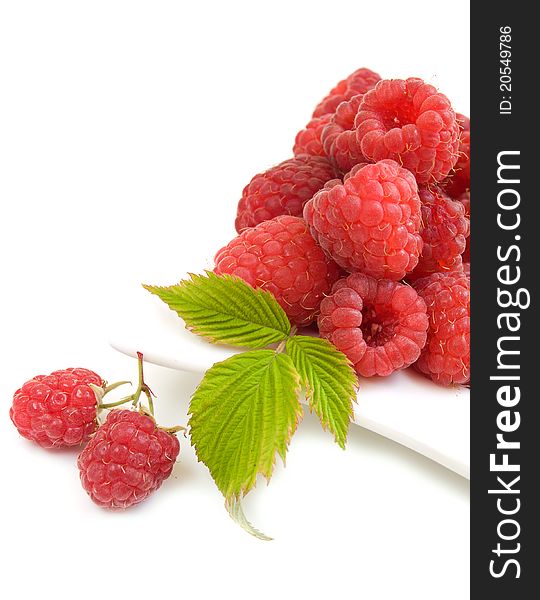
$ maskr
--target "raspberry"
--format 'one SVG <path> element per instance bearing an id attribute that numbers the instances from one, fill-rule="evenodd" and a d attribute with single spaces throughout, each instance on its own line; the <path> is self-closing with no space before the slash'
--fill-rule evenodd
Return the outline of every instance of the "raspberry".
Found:
<path id="1" fill-rule="evenodd" d="M 244 231 L 218 252 L 215 258 L 215 273 L 220 274 L 229 274 L 239 276 L 252 286 L 264 289 L 272 293 L 283 308 L 291 321 L 297 325 L 302 326 L 311 323 L 318 313 L 321 300 L 340 275 L 338 266 L 327 257 L 311 236 L 304 220 L 294 216 L 281 216 Z"/>
<path id="2" fill-rule="evenodd" d="M 360 273 L 355 273 L 339 281 L 335 284 L 331 295 L 323 300 L 318 321 L 319 330 L 322 336 L 329 340 L 351 360 L 358 374 L 368 378 L 374 375 L 386 376 L 397 370 L 406 368 L 417 360 L 425 344 L 428 321 L 425 304 L 413 288 L 401 283 L 384 280 L 377 280 Z"/>
<path id="3" fill-rule="evenodd" d="M 48 375 L 39 375 L 28 381 L 15 392 L 10 413 L 11 420 L 21 435 L 45 448 L 57 448 L 78 445 L 87 440 L 96 428 L 97 399 L 96 394 L 88 384 L 104 387 L 103 379 L 91 370 L 80 368 L 69 368 L 70 369 L 56 371 Z"/>
<path id="4" fill-rule="evenodd" d="M 469 235 L 469 220 L 465 214 L 465 209 L 462 203 L 451 199 L 437 186 L 426 187 L 422 186 L 418 189 L 422 205 L 422 216 L 423 228 L 421 232 L 423 247 L 419 262 L 412 274 L 413 278 L 423 277 L 435 272 L 453 270 L 461 264 L 461 254 L 465 251 L 466 239 Z"/>
<path id="5" fill-rule="evenodd" d="M 450 173 L 458 158 L 460 128 L 449 100 L 432 86 L 417 78 L 410 78 L 406 80 L 382 80 L 370 91 L 365 94 L 355 119 L 356 139 L 364 156 L 373 161 L 389 158 L 396 160 L 416 175 L 418 183 L 440 182 Z"/>
<path id="6" fill-rule="evenodd" d="M 324 150 L 335 166 L 343 172 L 347 172 L 356 164 L 369 161 L 364 157 L 354 129 L 354 123 L 357 112 L 362 100 L 362 95 L 357 95 L 348 101 L 342 102 L 338 107 L 335 113 L 327 126 L 323 130 L 321 138 Z"/>
<path id="7" fill-rule="evenodd" d="M 333 182 L 318 192 L 305 206 L 304 215 L 312 234 L 326 252 L 342 267 L 350 272 L 359 271 L 379 279 L 399 280 L 416 267 L 422 247 L 420 232 L 421 220 L 420 202 L 415 179 L 411 172 L 402 168 L 394 161 L 386 160 L 364 166 L 341 185 Z"/>
<path id="8" fill-rule="evenodd" d="M 295 139 L 295 143 L 293 149 L 294 156 L 303 155 L 320 156 L 325 157 L 326 155 L 322 145 L 321 138 L 322 133 L 325 127 L 330 121 L 332 117 L 331 113 L 312 119 L 303 130 L 299 131 Z"/>
<path id="9" fill-rule="evenodd" d="M 468 118 L 458 113 L 456 117 L 461 130 L 460 142 L 458 153 L 458 159 L 452 171 L 442 184 L 448 194 L 452 197 L 457 197 L 470 189 L 470 122 Z"/>
<path id="10" fill-rule="evenodd" d="M 470 235 L 466 240 L 466 246 L 464 251 L 462 255 L 462 261 L 469 263 L 470 261 Z"/>
<path id="11" fill-rule="evenodd" d="M 358 94 L 363 94 L 374 87 L 377 82 L 381 79 L 378 74 L 366 68 L 360 68 L 354 72 L 345 79 L 339 82 L 317 106 L 313 113 L 313 117 L 319 117 L 329 113 L 334 113 L 339 104 L 344 101 L 349 99 Z"/>
<path id="12" fill-rule="evenodd" d="M 426 345 L 414 367 L 440 385 L 465 384 L 470 380 L 470 279 L 465 273 L 452 272 L 450 273 L 435 273 L 418 281 L 413 285 L 419 294 L 426 302 L 429 320 L 428 340 Z"/>
<path id="13" fill-rule="evenodd" d="M 462 203 L 465 209 L 465 213 L 466 217 L 470 219 L 470 192 L 469 190 L 458 196 L 457 200 Z M 466 246 L 464 251 L 462 255 L 463 262 L 470 262 L 470 229 L 469 231 L 469 235 L 466 240 Z"/>
<path id="14" fill-rule="evenodd" d="M 241 200 L 239 201 L 235 225 L 237 232 L 241 232 L 244 228 L 251 227 L 280 215 L 301 216 L 304 204 L 329 180 L 335 177 L 335 172 L 326 158 L 303 155 L 283 162 L 261 174 L 256 175 L 244 189 Z"/>
<path id="15" fill-rule="evenodd" d="M 126 508 L 141 502 L 161 486 L 164 480 L 169 477 L 179 452 L 179 443 L 177 437 L 157 427 L 155 421 L 149 416 L 133 410 L 117 409 L 110 412 L 106 420 L 78 457 L 78 464 L 82 485 L 95 503 L 106 508 Z"/>
<path id="16" fill-rule="evenodd" d="M 362 168 L 368 164 L 370 164 L 367 162 L 362 162 L 353 166 L 350 171 L 347 172 L 343 177 L 343 182 L 347 181 L 350 177 L 352 177 Z"/>
<path id="17" fill-rule="evenodd" d="M 461 203 L 464 207 L 465 212 L 465 216 L 470 220 L 470 190 L 467 190 L 455 198 L 455 200 Z M 462 262 L 470 262 L 470 226 L 469 228 L 469 234 L 466 239 L 466 245 L 464 250 L 462 254 Z"/>
<path id="18" fill-rule="evenodd" d="M 466 191 L 456 197 L 456 200 L 460 202 L 464 207 L 467 218 L 470 218 L 470 191 Z"/>
<path id="19" fill-rule="evenodd" d="M 456 119 L 462 131 L 470 131 L 470 119 L 464 115 L 460 113 L 456 113 Z"/>

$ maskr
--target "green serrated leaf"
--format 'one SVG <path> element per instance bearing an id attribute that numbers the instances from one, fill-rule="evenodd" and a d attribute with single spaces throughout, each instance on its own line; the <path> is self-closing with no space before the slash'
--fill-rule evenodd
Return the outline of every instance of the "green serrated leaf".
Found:
<path id="1" fill-rule="evenodd" d="M 165 287 L 144 285 L 145 289 L 156 295 L 184 320 L 188 329 L 214 343 L 222 343 L 240 347 L 263 348 L 273 343 L 285 340 L 289 334 L 291 326 L 285 313 L 272 294 L 266 291 L 252 288 L 240 278 L 228 275 L 217 275 L 212 272 L 206 272 L 206 276 L 190 274 L 190 278 L 182 281 L 176 285 Z"/>
<path id="2" fill-rule="evenodd" d="M 286 343 L 286 352 L 292 359 L 301 379 L 302 384 L 306 390 L 306 397 L 310 407 L 318 416 L 324 429 L 328 428 L 334 435 L 336 442 L 344 449 L 349 425 L 353 413 L 352 402 L 356 400 L 357 378 L 355 372 L 348 358 L 333 345 L 325 339 L 303 336 L 295 336 L 288 339 Z"/>
<path id="3" fill-rule="evenodd" d="M 299 376 L 290 357 L 270 350 L 258 350 L 235 355 L 212 366 L 207 372 L 192 398 L 189 410 L 191 416 L 189 422 L 191 441 L 199 458 L 208 468 L 218 487 L 228 501 L 241 498 L 255 485 L 257 473 L 263 474 L 268 480 L 272 474 L 277 452 L 284 462 L 288 444 L 303 413 L 297 396 L 300 388 Z"/>

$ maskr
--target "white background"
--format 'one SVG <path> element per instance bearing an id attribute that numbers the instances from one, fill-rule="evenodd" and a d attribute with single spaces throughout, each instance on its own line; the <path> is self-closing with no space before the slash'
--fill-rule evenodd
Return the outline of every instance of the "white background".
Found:
<path id="1" fill-rule="evenodd" d="M 420 76 L 436 84 L 461 112 L 468 112 L 469 76 L 468 2 L 317 2 L 47 1 L 1 1 L 0 6 L 0 97 L 1 297 L 0 394 L 2 593 L 25 598 L 140 598 L 169 593 L 173 597 L 275 598 L 460 599 L 468 598 L 469 523 L 468 482 L 392 442 L 354 427 L 347 452 L 341 452 L 308 414 L 291 444 L 286 470 L 279 466 L 269 488 L 262 481 L 244 505 L 250 518 L 276 541 L 264 543 L 250 537 L 232 523 L 204 466 L 197 463 L 186 439 L 172 479 L 147 503 L 124 513 L 107 513 L 93 505 L 79 486 L 75 451 L 45 452 L 19 437 L 7 417 L 13 391 L 33 375 L 71 366 L 88 366 L 110 381 L 136 375 L 133 361 L 114 352 L 107 344 L 113 305 L 131 302 L 121 291 L 137 282 L 172 283 L 233 237 L 235 206 L 243 187 L 255 173 L 290 156 L 295 132 L 306 123 L 315 104 L 337 81 L 359 66 L 368 66 L 386 77 Z M 149 366 L 148 380 L 161 398 L 156 415 L 164 424 L 185 423 L 189 397 L 198 377 Z"/>

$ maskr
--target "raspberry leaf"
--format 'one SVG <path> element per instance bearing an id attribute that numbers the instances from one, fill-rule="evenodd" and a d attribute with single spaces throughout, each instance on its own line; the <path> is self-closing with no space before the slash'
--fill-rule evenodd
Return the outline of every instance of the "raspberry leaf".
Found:
<path id="1" fill-rule="evenodd" d="M 290 357 L 270 350 L 257 350 L 235 355 L 214 365 L 209 369 L 192 397 L 189 410 L 189 423 L 191 442 L 195 449 L 199 460 L 206 465 L 230 507 L 255 485 L 258 473 L 263 474 L 268 481 L 271 477 L 277 452 L 284 462 L 288 444 L 302 415 L 302 410 L 298 398 L 300 387 L 299 376 Z"/>
<path id="2" fill-rule="evenodd" d="M 286 343 L 286 352 L 291 358 L 300 376 L 302 384 L 305 388 L 309 406 L 318 416 L 324 429 L 328 428 L 334 435 L 336 442 L 344 449 L 352 411 L 352 402 L 356 400 L 357 378 L 351 363 L 346 356 L 325 339 L 303 336 L 295 336 L 288 339 Z"/>
<path id="3" fill-rule="evenodd" d="M 243 510 L 241 501 L 233 498 L 232 500 L 226 502 L 225 506 L 232 519 L 243 529 L 258 539 L 265 541 L 271 541 L 273 539 L 254 527 L 246 517 Z"/>
<path id="4" fill-rule="evenodd" d="M 188 329 L 214 343 L 222 343 L 240 347 L 263 348 L 273 343 L 285 340 L 290 332 L 291 326 L 284 311 L 271 293 L 251 287 L 239 277 L 227 275 L 218 275 L 207 271 L 205 275 L 190 274 L 190 279 L 183 280 L 177 285 L 163 287 L 144 285 L 145 289 L 156 295 L 183 319 Z"/>

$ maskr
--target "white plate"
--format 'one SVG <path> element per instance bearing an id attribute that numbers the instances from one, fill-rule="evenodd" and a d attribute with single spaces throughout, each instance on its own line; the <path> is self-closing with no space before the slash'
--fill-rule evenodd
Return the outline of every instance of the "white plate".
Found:
<path id="1" fill-rule="evenodd" d="M 470 393 L 468 388 L 445 388 L 438 386 L 416 373 L 410 368 L 386 378 L 361 379 L 357 403 L 354 407 L 354 423 L 380 434 L 420 453 L 454 471 L 465 478 L 469 478 L 469 445 Z M 110 344 L 120 352 L 133 356 L 139 351 L 143 353 L 145 360 L 155 364 L 183 371 L 203 373 L 214 363 L 225 359 L 240 350 L 211 344 L 185 330 L 182 320 L 157 298 L 146 291 L 139 285 L 121 295 L 122 305 L 114 316 Z"/>

